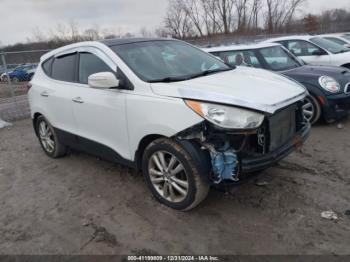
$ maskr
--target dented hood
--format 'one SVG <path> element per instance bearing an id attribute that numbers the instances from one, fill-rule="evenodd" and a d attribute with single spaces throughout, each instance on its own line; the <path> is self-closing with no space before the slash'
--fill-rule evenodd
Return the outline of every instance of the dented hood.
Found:
<path id="1" fill-rule="evenodd" d="M 152 91 L 157 95 L 190 99 L 233 105 L 252 109 L 269 113 L 273 113 L 277 110 L 303 99 L 307 93 L 306 89 L 301 85 L 287 78 L 266 70 L 243 67 L 237 67 L 236 69 L 207 76 L 179 82 L 165 83 L 151 83 Z"/>

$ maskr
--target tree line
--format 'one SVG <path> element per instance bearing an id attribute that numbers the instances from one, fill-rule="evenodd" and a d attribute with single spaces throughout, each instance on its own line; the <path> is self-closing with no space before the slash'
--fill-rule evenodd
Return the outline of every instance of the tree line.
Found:
<path id="1" fill-rule="evenodd" d="M 197 36 L 201 37 L 216 34 L 227 34 L 235 32 L 240 33 L 255 32 L 264 30 L 269 33 L 274 33 L 282 31 L 290 25 L 292 20 L 302 5 L 306 3 L 306 0 L 169 0 L 169 6 L 164 21 L 164 33 L 167 33 L 175 37 L 182 38 Z"/>
<path id="2" fill-rule="evenodd" d="M 165 14 L 163 23 L 159 28 L 153 29 L 143 27 L 136 33 L 123 32 L 122 28 L 117 28 L 112 31 L 100 27 L 96 25 L 87 29 L 83 29 L 74 21 L 64 24 L 59 24 L 55 27 L 45 32 L 37 28 L 33 29 L 31 36 L 24 42 L 0 48 L 0 51 L 9 52 L 14 51 L 31 50 L 54 49 L 67 44 L 83 41 L 139 36 L 146 37 L 171 37 L 190 40 L 194 39 L 209 39 L 224 36 L 232 39 L 238 36 L 242 37 L 249 36 L 277 34 L 308 33 L 315 34 L 345 31 L 350 31 L 350 12 L 344 9 L 332 9 L 324 11 L 320 14 L 307 13 L 301 10 L 306 6 L 308 0 L 169 0 L 169 5 Z"/>

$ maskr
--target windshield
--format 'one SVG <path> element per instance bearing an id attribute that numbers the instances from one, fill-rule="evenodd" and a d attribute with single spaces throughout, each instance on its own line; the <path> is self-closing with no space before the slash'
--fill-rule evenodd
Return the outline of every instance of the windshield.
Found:
<path id="1" fill-rule="evenodd" d="M 350 34 L 344 34 L 346 35 L 342 35 L 342 37 L 350 41 Z"/>
<path id="2" fill-rule="evenodd" d="M 323 37 L 326 39 L 336 43 L 345 46 L 343 45 L 347 44 L 345 41 L 339 38 L 333 37 Z"/>
<path id="3" fill-rule="evenodd" d="M 303 64 L 297 58 L 284 48 L 280 46 L 272 46 L 274 47 L 260 48 L 262 49 L 240 50 L 226 51 L 220 52 L 216 52 L 219 57 L 224 61 L 229 64 L 233 66 L 249 66 L 257 68 L 262 68 L 275 71 L 283 71 L 302 66 Z"/>
<path id="4" fill-rule="evenodd" d="M 293 55 L 283 48 L 279 46 L 274 46 L 276 47 L 271 47 L 260 49 L 259 52 L 267 64 L 270 70 L 277 71 L 282 71 L 292 69 L 298 67 L 302 65 Z"/>
<path id="5" fill-rule="evenodd" d="M 346 48 L 345 47 L 341 45 L 326 39 L 320 37 L 317 37 L 309 39 L 314 43 L 325 49 L 330 52 L 334 54 L 336 54 L 350 51 L 350 49 Z"/>
<path id="6" fill-rule="evenodd" d="M 228 66 L 228 65 L 208 54 L 183 42 L 170 40 L 160 40 L 158 41 L 152 41 L 142 42 L 113 46 L 111 48 L 131 69 L 138 77 L 147 82 L 163 82 L 180 81 L 206 75 L 211 73 L 215 73 L 233 69 Z"/>

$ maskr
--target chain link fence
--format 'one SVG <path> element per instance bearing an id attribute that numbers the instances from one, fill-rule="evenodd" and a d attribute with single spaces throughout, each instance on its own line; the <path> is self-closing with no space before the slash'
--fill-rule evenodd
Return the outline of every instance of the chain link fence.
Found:
<path id="1" fill-rule="evenodd" d="M 10 52 L 4 53 L 0 53 L 0 119 L 7 121 L 22 119 L 30 116 L 30 113 L 27 95 L 29 82 L 32 78 L 42 55 L 50 50 L 32 50 L 30 51 Z"/>

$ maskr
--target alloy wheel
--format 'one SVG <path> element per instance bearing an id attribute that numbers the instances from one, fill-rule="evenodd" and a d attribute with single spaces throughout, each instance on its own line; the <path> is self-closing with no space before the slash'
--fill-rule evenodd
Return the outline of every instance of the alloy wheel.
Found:
<path id="1" fill-rule="evenodd" d="M 189 185 L 188 177 L 184 167 L 180 160 L 172 154 L 168 152 L 164 151 L 156 151 L 149 159 L 148 169 L 148 173 L 150 177 L 151 182 L 153 186 L 160 195 L 165 199 L 171 202 L 176 203 L 183 201 L 186 197 L 188 193 Z"/>
<path id="2" fill-rule="evenodd" d="M 40 141 L 45 150 L 49 153 L 53 153 L 55 149 L 55 142 L 52 131 L 50 127 L 46 122 L 47 121 L 42 120 L 39 124 L 39 129 L 38 127 Z"/>
<path id="3" fill-rule="evenodd" d="M 305 118 L 310 122 L 312 122 L 312 120 L 315 114 L 315 107 L 311 100 L 307 97 L 306 97 L 304 101 L 303 107 L 303 113 Z"/>

